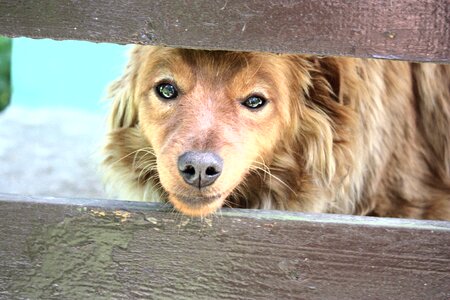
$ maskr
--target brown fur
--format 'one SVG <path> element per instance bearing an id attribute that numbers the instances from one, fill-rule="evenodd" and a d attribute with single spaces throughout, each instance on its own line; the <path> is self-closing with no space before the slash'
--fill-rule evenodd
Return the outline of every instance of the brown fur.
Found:
<path id="1" fill-rule="evenodd" d="M 224 205 L 240 207 L 417 218 L 450 219 L 450 66 L 376 60 L 259 53 L 246 53 L 177 49 L 158 47 L 140 46 L 135 48 L 125 74 L 110 87 L 113 103 L 110 119 L 110 131 L 105 147 L 105 173 L 107 181 L 120 197 L 133 200 L 157 201 L 167 199 L 179 210 L 188 215 L 203 216 L 214 212 Z M 213 151 L 224 159 L 224 171 L 213 185 L 200 189 L 186 185 L 178 173 L 176 162 L 181 153 L 192 150 Z M 157 98 L 154 87 L 162 79 L 175 82 L 181 91 L 178 99 L 164 102 Z M 253 93 L 263 94 L 270 102 L 259 111 L 250 111 L 239 103 Z M 190 204 L 184 199 L 198 199 L 200 204 Z"/>

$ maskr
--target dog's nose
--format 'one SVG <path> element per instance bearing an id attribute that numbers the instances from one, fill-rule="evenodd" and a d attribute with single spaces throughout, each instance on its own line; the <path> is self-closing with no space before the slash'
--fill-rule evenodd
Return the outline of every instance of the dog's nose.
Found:
<path id="1" fill-rule="evenodd" d="M 203 152 L 189 151 L 179 156 L 178 161 L 178 169 L 185 182 L 193 186 L 198 188 L 202 188 L 211 185 L 221 174 L 223 166 L 223 161 L 221 157 L 214 153 L 210 152 Z"/>

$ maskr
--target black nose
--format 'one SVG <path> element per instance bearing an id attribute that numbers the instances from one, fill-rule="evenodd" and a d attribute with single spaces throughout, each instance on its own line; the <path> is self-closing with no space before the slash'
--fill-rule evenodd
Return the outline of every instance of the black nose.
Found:
<path id="1" fill-rule="evenodd" d="M 178 169 L 185 182 L 193 186 L 198 188 L 202 188 L 211 185 L 220 175 L 222 171 L 223 165 L 223 161 L 221 157 L 214 153 L 210 152 L 199 152 L 192 151 L 183 153 L 178 159 Z"/>

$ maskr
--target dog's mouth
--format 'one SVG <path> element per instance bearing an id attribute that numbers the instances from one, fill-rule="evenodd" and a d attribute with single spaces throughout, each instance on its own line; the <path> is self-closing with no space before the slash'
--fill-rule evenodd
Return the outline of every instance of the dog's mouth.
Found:
<path id="1" fill-rule="evenodd" d="M 169 194 L 169 199 L 176 209 L 184 214 L 191 216 L 198 217 L 203 217 L 215 212 L 216 211 L 221 208 L 226 197 L 219 193 L 220 194 L 206 195 L 188 195 L 190 196 L 179 194 Z"/>
<path id="2" fill-rule="evenodd" d="M 205 195 L 198 196 L 196 195 L 192 196 L 188 196 L 180 194 L 174 194 L 175 197 L 181 201 L 193 207 L 193 208 L 197 207 L 201 207 L 201 206 L 210 204 L 221 198 L 222 196 L 221 194 Z"/>

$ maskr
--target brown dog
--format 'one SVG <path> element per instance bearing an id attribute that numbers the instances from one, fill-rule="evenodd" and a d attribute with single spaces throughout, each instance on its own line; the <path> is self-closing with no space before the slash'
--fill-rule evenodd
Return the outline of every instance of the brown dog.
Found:
<path id="1" fill-rule="evenodd" d="M 167 199 L 181 212 L 194 216 L 206 216 L 223 206 L 274 209 L 311 212 L 323 212 L 415 218 L 450 219 L 450 66 L 376 60 L 259 53 L 246 53 L 176 49 L 161 47 L 138 46 L 134 50 L 125 74 L 111 86 L 111 95 L 114 101 L 110 117 L 110 131 L 105 148 L 105 178 L 122 199 L 156 201 Z"/>

